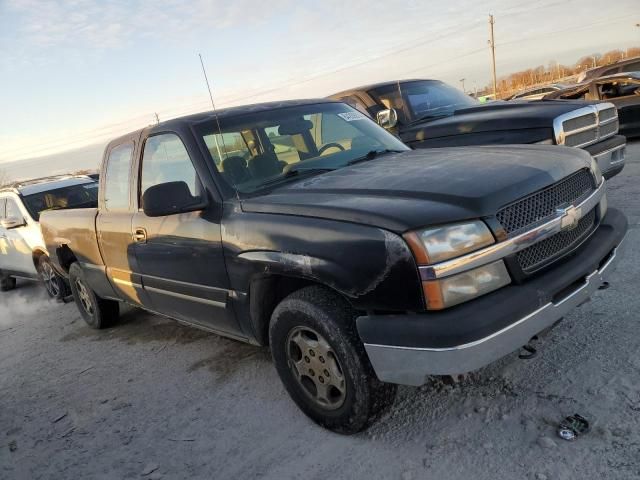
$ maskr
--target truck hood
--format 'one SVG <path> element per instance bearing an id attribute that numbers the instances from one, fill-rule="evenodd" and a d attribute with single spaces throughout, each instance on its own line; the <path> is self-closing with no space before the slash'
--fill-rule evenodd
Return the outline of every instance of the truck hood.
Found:
<path id="1" fill-rule="evenodd" d="M 242 200 L 242 209 L 248 212 L 291 215 L 338 220 L 375 226 L 400 233 L 413 228 L 491 216 L 504 205 L 556 182 L 591 163 L 590 155 L 582 150 L 562 147 L 518 145 L 514 146 L 491 146 L 418 150 L 386 155 L 379 158 L 315 176 L 276 189 L 267 194 Z"/>
<path id="2" fill-rule="evenodd" d="M 454 135 L 510 130 L 542 128 L 552 128 L 554 118 L 570 111 L 589 105 L 595 102 L 559 100 L 524 100 L 520 101 L 495 102 L 457 110 L 450 116 L 425 121 L 401 128 L 401 135 L 404 141 L 420 141 Z"/>

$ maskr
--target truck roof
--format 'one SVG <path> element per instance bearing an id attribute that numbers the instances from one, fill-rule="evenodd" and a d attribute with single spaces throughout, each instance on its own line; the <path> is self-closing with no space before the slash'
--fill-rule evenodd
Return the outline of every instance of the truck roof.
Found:
<path id="1" fill-rule="evenodd" d="M 408 83 L 422 81 L 441 81 L 434 79 L 404 79 L 402 80 L 393 80 L 371 84 L 352 88 L 338 92 L 333 94 L 328 98 L 335 98 L 340 95 L 346 95 L 352 92 L 361 91 L 367 91 L 373 89 L 392 85 Z"/>
<path id="2" fill-rule="evenodd" d="M 335 103 L 336 100 L 324 98 L 318 99 L 304 99 L 266 102 L 218 109 L 214 112 L 213 110 L 187 115 L 164 121 L 154 125 L 133 131 L 115 138 L 106 146 L 107 150 L 111 145 L 120 143 L 125 139 L 129 139 L 138 135 L 144 131 L 162 130 L 163 128 L 172 127 L 178 124 L 191 123 L 197 123 L 209 120 L 216 120 L 216 115 L 220 119 L 254 113 L 258 113 L 270 110 L 322 103 Z"/>
<path id="3" fill-rule="evenodd" d="M 17 182 L 1 187 L 0 192 L 10 191 L 24 195 L 28 195 L 40 193 L 70 186 L 95 182 L 95 180 L 85 175 L 58 175 Z"/>

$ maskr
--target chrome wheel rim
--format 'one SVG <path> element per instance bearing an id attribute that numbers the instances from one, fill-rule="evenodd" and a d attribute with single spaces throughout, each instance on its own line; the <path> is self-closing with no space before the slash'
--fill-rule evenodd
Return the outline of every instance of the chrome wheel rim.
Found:
<path id="1" fill-rule="evenodd" d="M 86 313 L 93 316 L 93 308 L 88 290 L 80 280 L 76 279 L 75 283 L 78 294 L 79 299 L 82 306 Z"/>
<path id="2" fill-rule="evenodd" d="M 340 408 L 344 403 L 346 396 L 346 384 L 342 368 L 334 351 L 325 338 L 316 331 L 308 327 L 295 327 L 288 335 L 286 345 L 287 360 L 290 369 L 305 395 L 313 402 L 324 409 L 333 410 Z"/>
<path id="3" fill-rule="evenodd" d="M 60 293 L 60 289 L 57 277 L 50 264 L 44 261 L 41 268 L 41 273 L 44 284 L 46 289 L 50 296 L 54 297 L 58 297 Z"/>

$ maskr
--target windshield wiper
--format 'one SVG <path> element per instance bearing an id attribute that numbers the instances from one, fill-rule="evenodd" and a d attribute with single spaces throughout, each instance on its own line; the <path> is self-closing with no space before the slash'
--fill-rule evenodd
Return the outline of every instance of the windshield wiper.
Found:
<path id="1" fill-rule="evenodd" d="M 372 160 L 377 157 L 384 154 L 393 153 L 402 153 L 402 150 L 383 149 L 385 150 L 373 150 L 369 151 L 366 155 L 353 159 L 345 165 L 353 165 L 365 161 Z"/>
<path id="2" fill-rule="evenodd" d="M 328 168 L 292 168 L 283 173 L 283 175 L 277 177 L 262 183 L 257 186 L 261 189 L 263 188 L 281 183 L 292 178 L 300 176 L 302 174 L 306 175 L 312 173 L 317 173 L 326 172 L 334 170 L 334 168 Z"/>
<path id="3" fill-rule="evenodd" d="M 411 125 L 424 121 L 429 120 L 433 120 L 439 118 L 446 117 L 452 115 L 449 113 L 441 113 L 443 114 L 426 115 L 419 118 L 411 122 L 409 125 Z"/>

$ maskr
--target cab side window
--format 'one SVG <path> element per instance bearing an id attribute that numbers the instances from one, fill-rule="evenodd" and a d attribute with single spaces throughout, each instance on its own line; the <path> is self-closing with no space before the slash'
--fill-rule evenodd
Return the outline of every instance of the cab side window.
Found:
<path id="1" fill-rule="evenodd" d="M 131 162 L 133 150 L 133 144 L 130 143 L 117 146 L 110 151 L 106 168 L 104 202 L 106 211 L 117 211 L 128 210 L 130 202 L 130 182 Z"/>
<path id="2" fill-rule="evenodd" d="M 24 216 L 16 203 L 13 199 L 8 198 L 6 201 L 6 211 L 5 218 L 12 218 L 23 219 Z"/>
<path id="3" fill-rule="evenodd" d="M 193 164 L 184 145 L 178 136 L 174 134 L 162 134 L 147 138 L 145 145 L 142 163 L 140 197 L 141 199 L 149 187 L 164 183 L 182 181 L 188 186 L 192 196 L 197 197 L 201 195 L 202 188 Z"/>

